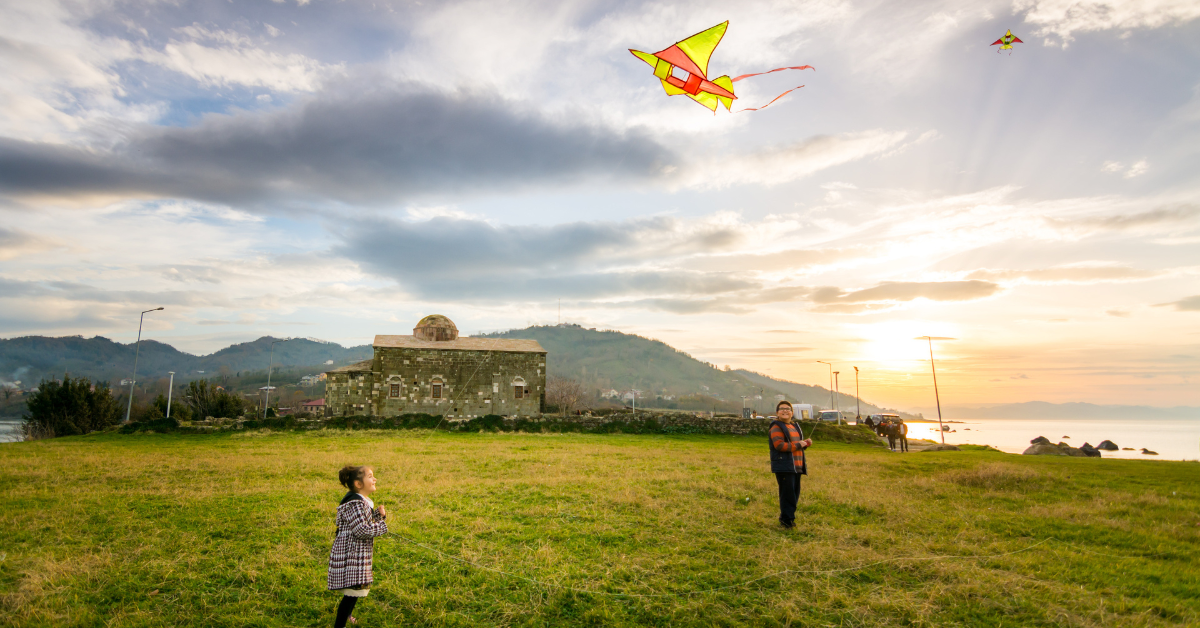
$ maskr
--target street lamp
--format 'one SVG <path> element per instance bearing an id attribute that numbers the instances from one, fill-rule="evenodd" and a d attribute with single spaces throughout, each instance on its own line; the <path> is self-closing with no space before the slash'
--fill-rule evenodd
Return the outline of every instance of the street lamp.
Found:
<path id="1" fill-rule="evenodd" d="M 830 407 L 832 408 L 834 404 L 833 397 L 833 376 L 832 367 L 831 363 L 826 362 L 822 361 L 817 361 L 815 362 L 827 364 L 829 368 L 830 374 L 830 395 L 831 393 Z"/>
<path id="2" fill-rule="evenodd" d="M 936 377 L 936 371 L 932 349 L 932 340 L 936 339 L 941 340 L 955 340 L 955 338 L 945 337 L 940 337 L 922 336 L 914 339 L 925 339 L 928 341 L 931 360 L 931 369 L 932 373 L 939 420 L 939 429 L 941 433 L 941 438 L 943 445 L 945 442 L 944 435 L 945 433 L 940 406 L 940 396 L 938 392 Z"/>
<path id="3" fill-rule="evenodd" d="M 842 422 L 842 418 L 840 412 L 840 393 L 835 393 L 837 401 L 835 405 L 835 409 L 837 413 L 838 417 L 838 425 L 840 426 Z M 840 371 L 834 371 L 833 374 L 835 377 L 835 381 L 834 388 L 836 392 L 838 387 L 837 381 L 837 377 L 840 373 Z"/>
<path id="4" fill-rule="evenodd" d="M 166 414 L 166 418 L 170 418 L 171 403 L 173 388 L 173 377 L 175 372 L 171 371 L 173 372 L 169 372 L 170 376 L 170 380 L 168 392 L 168 402 Z"/>
<path id="5" fill-rule="evenodd" d="M 264 404 L 263 418 L 266 419 L 267 409 L 269 406 L 269 401 L 271 374 L 273 366 L 273 348 L 276 343 L 289 341 L 292 338 L 286 338 L 284 339 L 273 340 L 270 345 L 271 352 L 270 350 L 268 375 L 268 379 Z"/>
<path id="6" fill-rule="evenodd" d="M 125 423 L 129 422 L 133 397 L 136 378 L 136 371 L 137 363 L 140 352 L 140 338 L 142 330 L 142 325 L 144 318 L 144 314 L 153 311 L 160 311 L 165 308 L 161 307 L 152 309 L 141 312 L 139 319 L 139 325 L 138 338 L 135 350 L 135 361 L 130 386 L 131 386 L 130 397 L 127 407 L 127 413 L 125 419 Z"/>
<path id="7" fill-rule="evenodd" d="M 861 422 L 861 396 L 859 386 L 859 367 L 854 366 L 856 385 L 856 425 Z"/>

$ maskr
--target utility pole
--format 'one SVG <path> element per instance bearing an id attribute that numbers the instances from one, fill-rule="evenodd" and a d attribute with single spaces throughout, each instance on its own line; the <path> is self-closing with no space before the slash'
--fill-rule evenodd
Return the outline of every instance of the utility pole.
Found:
<path id="1" fill-rule="evenodd" d="M 939 430 L 941 433 L 941 440 L 944 445 L 945 441 L 944 436 L 945 432 L 940 405 L 940 395 L 938 391 L 936 376 L 936 370 L 932 348 L 932 339 L 947 340 L 953 340 L 955 338 L 923 336 L 915 339 L 925 339 L 928 341 L 931 360 L 931 369 L 935 391 L 935 398 L 937 406 L 939 421 Z"/>
<path id="2" fill-rule="evenodd" d="M 169 372 L 170 376 L 170 381 L 168 393 L 168 402 L 166 414 L 166 418 L 170 418 L 171 402 L 173 390 L 173 377 L 175 372 L 171 371 L 173 372 Z"/>
<path id="3" fill-rule="evenodd" d="M 857 366 L 854 366 L 856 385 L 856 426 L 861 420 L 861 396 L 859 386 L 859 370 Z"/>
<path id="4" fill-rule="evenodd" d="M 827 364 L 829 368 L 830 374 L 830 389 L 829 387 L 831 397 L 830 402 L 830 408 L 833 408 L 834 404 L 833 393 L 834 384 L 833 383 L 833 374 L 832 367 L 831 363 L 821 361 L 816 362 L 821 363 Z"/>
<path id="5" fill-rule="evenodd" d="M 267 409 L 269 406 L 269 400 L 271 376 L 273 365 L 273 350 L 274 344 L 291 340 L 291 337 L 279 340 L 273 340 L 270 345 L 270 354 L 269 361 L 268 380 L 266 390 L 266 397 L 264 403 L 263 418 L 266 419 Z"/>
<path id="6" fill-rule="evenodd" d="M 128 424 L 130 417 L 131 409 L 134 393 L 134 388 L 136 381 L 136 371 L 137 363 L 140 352 L 140 338 L 142 331 L 142 325 L 144 318 L 144 314 L 150 312 L 163 310 L 163 306 L 141 312 L 139 319 L 139 327 L 137 344 L 135 350 L 135 360 L 131 382 L 130 398 L 127 407 L 127 413 L 124 421 Z"/>
<path id="7" fill-rule="evenodd" d="M 836 403 L 835 404 L 835 410 L 837 411 L 838 419 L 838 425 L 840 426 L 842 423 L 842 418 L 840 412 L 840 393 L 836 393 L 838 386 L 837 381 L 837 377 L 840 373 L 840 371 L 834 371 L 833 374 L 835 377 L 835 382 L 834 386 Z"/>

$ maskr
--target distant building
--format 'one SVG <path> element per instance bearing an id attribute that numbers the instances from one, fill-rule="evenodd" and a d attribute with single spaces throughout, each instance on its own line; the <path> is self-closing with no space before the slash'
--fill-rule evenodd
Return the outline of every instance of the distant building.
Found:
<path id="1" fill-rule="evenodd" d="M 300 405 L 303 412 L 308 412 L 324 416 L 326 415 L 326 403 L 324 398 L 308 401 Z"/>
<path id="2" fill-rule="evenodd" d="M 601 392 L 601 397 L 607 399 L 616 398 L 620 397 L 621 393 L 614 389 L 609 389 L 611 390 Z"/>
<path id="3" fill-rule="evenodd" d="M 300 381 L 300 385 L 306 387 L 318 385 L 326 376 L 323 372 L 320 376 L 314 375 L 307 375 L 302 377 Z"/>
<path id="4" fill-rule="evenodd" d="M 537 341 L 521 339 L 459 338 L 457 328 L 449 318 L 433 314 L 422 319 L 413 330 L 413 335 L 376 335 L 373 345 L 374 358 L 329 371 L 326 392 L 329 416 L 393 416 L 410 413 L 425 413 L 465 419 L 492 414 L 504 416 L 534 416 L 540 414 L 544 405 L 546 352 Z"/>

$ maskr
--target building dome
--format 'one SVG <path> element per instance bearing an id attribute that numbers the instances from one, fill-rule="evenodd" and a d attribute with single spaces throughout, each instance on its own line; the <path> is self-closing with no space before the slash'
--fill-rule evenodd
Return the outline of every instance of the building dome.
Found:
<path id="1" fill-rule="evenodd" d="M 420 320 L 414 329 L 412 334 L 418 339 L 430 341 L 446 341 L 458 339 L 458 330 L 454 323 L 448 318 L 442 315 L 429 315 Z"/>

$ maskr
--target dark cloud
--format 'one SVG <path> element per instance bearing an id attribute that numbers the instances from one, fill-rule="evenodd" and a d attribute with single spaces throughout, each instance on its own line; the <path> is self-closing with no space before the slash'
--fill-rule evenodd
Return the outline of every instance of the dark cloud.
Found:
<path id="1" fill-rule="evenodd" d="M 1089 227 L 1109 230 L 1122 231 L 1154 226 L 1187 222 L 1200 217 L 1200 205 L 1190 204 L 1182 204 L 1158 208 L 1143 212 L 1110 216 L 1079 219 L 1047 219 L 1051 224 L 1064 227 Z"/>
<path id="2" fill-rule="evenodd" d="M 391 279 L 411 294 L 430 299 L 497 299 L 521 301 L 551 297 L 591 299 L 646 295 L 715 295 L 762 288 L 757 281 L 731 273 L 645 268 L 645 264 L 691 250 L 733 245 L 741 236 L 720 227 L 691 229 L 671 218 L 647 218 L 620 223 L 580 222 L 549 226 L 531 225 L 494 225 L 480 220 L 436 218 L 425 221 L 364 220 L 346 223 L 339 232 L 342 242 L 333 248 L 333 254 L 352 260 L 374 276 Z"/>
<path id="3" fill-rule="evenodd" d="M 125 290 L 106 290 L 80 283 L 63 281 L 28 281 L 0 278 L 0 299 L 49 299 L 102 304 L 131 304 L 141 307 L 174 306 L 232 306 L 232 301 L 218 294 L 189 291 L 161 291 L 157 292 Z"/>
<path id="4" fill-rule="evenodd" d="M 1200 311 L 1200 295 L 1195 295 L 1181 299 L 1178 301 L 1166 303 L 1156 304 L 1156 307 L 1172 307 L 1178 311 Z"/>
<path id="5" fill-rule="evenodd" d="M 647 136 L 574 120 L 558 121 L 488 92 L 443 92 L 411 85 L 374 88 L 361 82 L 333 85 L 323 95 L 278 112 L 211 115 L 189 128 L 142 127 L 113 148 L 92 150 L 12 140 L 0 140 L 0 192 L 15 195 L 149 194 L 241 203 L 299 198 L 318 198 L 358 204 L 384 203 L 430 193 L 510 188 L 549 183 L 561 185 L 590 180 L 631 180 L 655 178 L 674 156 Z"/>
<path id="6" fill-rule="evenodd" d="M 966 281 L 931 282 L 885 282 L 873 287 L 848 293 L 836 287 L 822 287 L 814 290 L 811 297 L 813 302 L 820 305 L 832 305 L 883 302 L 888 301 L 909 301 L 920 298 L 938 301 L 960 301 L 984 298 L 996 293 L 1000 289 L 1000 285 L 987 281 L 972 280 Z"/>

